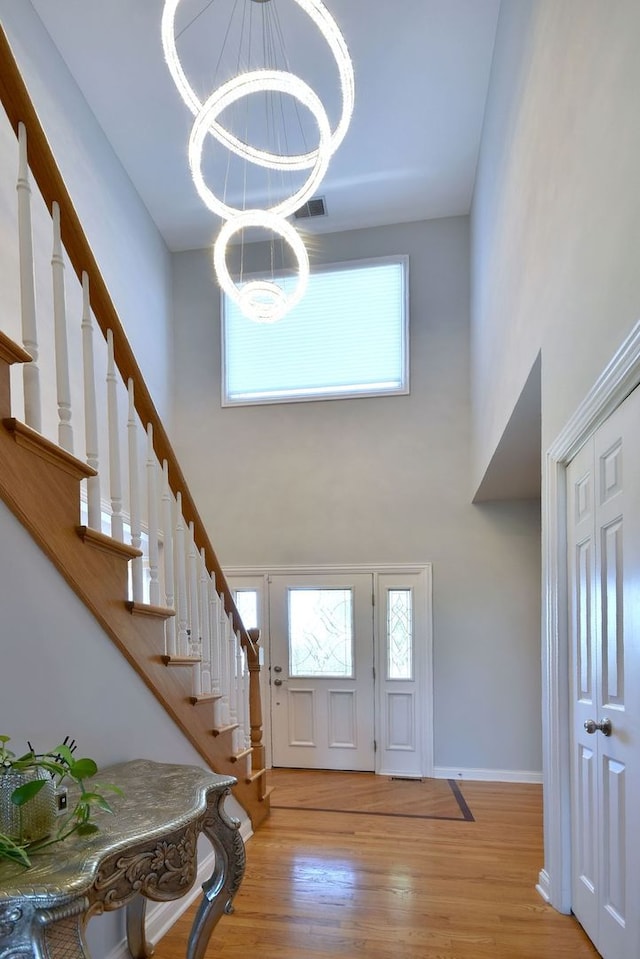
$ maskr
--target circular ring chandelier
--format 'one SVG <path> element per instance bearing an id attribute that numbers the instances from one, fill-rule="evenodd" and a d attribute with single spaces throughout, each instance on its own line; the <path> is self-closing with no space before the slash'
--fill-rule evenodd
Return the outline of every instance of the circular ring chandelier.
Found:
<path id="1" fill-rule="evenodd" d="M 219 283 L 247 317 L 259 322 L 274 322 L 281 318 L 299 302 L 306 287 L 309 270 L 309 259 L 302 239 L 285 218 L 304 205 L 317 189 L 326 172 L 331 157 L 344 138 L 354 109 L 354 71 L 344 38 L 334 19 L 320 0 L 293 0 L 312 20 L 328 44 L 337 65 L 341 88 L 342 110 L 337 126 L 332 131 L 325 108 L 317 95 L 306 82 L 291 72 L 272 69 L 251 70 L 237 75 L 220 86 L 202 103 L 188 81 L 177 53 L 175 31 L 175 19 L 180 0 L 165 0 L 161 29 L 164 54 L 171 75 L 183 100 L 195 118 L 188 144 L 189 165 L 196 190 L 207 208 L 225 220 L 214 247 L 214 266 Z M 218 122 L 218 117 L 229 106 L 246 97 L 259 92 L 279 93 L 292 97 L 312 114 L 318 128 L 318 147 L 312 150 L 290 154 L 257 148 L 234 134 Z M 234 154 L 248 162 L 271 170 L 290 171 L 311 170 L 306 181 L 287 198 L 266 209 L 241 209 L 225 203 L 206 185 L 202 171 L 202 153 L 208 133 Z M 227 246 L 231 238 L 241 231 L 257 227 L 267 230 L 287 243 L 297 262 L 297 280 L 294 291 L 287 293 L 275 278 L 252 280 L 239 286 L 233 281 L 227 265 Z"/>

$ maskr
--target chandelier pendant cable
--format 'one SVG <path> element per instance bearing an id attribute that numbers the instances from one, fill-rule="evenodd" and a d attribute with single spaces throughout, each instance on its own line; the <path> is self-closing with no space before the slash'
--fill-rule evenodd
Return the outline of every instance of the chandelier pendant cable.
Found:
<path id="1" fill-rule="evenodd" d="M 330 160 L 346 134 L 354 108 L 355 85 L 353 67 L 344 37 L 322 0 L 289 0 L 306 13 L 327 43 L 337 67 L 342 98 L 340 116 L 333 130 L 323 103 L 308 83 L 290 70 L 275 0 L 234 0 L 233 12 L 243 3 L 241 41 L 236 62 L 236 74 L 221 84 L 202 102 L 189 81 L 177 52 L 176 40 L 215 3 L 211 0 L 177 33 L 175 19 L 180 0 L 165 0 L 161 26 L 162 42 L 166 63 L 179 93 L 194 118 L 188 145 L 188 161 L 195 188 L 205 206 L 224 221 L 213 247 L 214 268 L 220 286 L 249 319 L 268 324 L 283 318 L 303 297 L 309 274 L 309 258 L 301 237 L 287 219 L 314 195 L 327 171 Z M 271 277 L 244 281 L 244 231 L 265 230 L 271 237 Z M 203 151 L 210 138 L 228 151 L 222 196 L 207 184 L 203 167 Z M 261 94 L 265 101 L 264 125 L 268 135 L 267 145 L 249 143 L 249 99 Z M 267 205 L 259 207 L 247 200 L 247 163 L 264 169 L 267 182 Z M 274 239 L 290 252 L 297 266 L 293 290 L 274 274 Z M 245 31 L 247 3 L 262 6 L 262 65 L 252 66 L 252 11 L 249 7 L 249 28 Z M 244 161 L 244 206 L 227 202 L 229 173 L 232 156 Z M 283 98 L 292 101 L 303 145 L 290 152 Z M 227 265 L 228 243 L 240 233 L 240 279 L 235 282 Z M 242 100 L 246 101 L 245 123 L 241 134 L 220 119 L 223 112 L 228 117 Z M 299 109 L 303 108 L 313 118 L 317 146 L 309 148 Z M 287 180 L 306 172 L 305 181 L 286 192 Z M 229 21 L 216 68 L 216 77 L 232 27 Z M 248 34 L 246 65 L 242 62 L 242 38 Z M 280 47 L 280 59 L 285 68 L 279 68 L 276 46 Z M 272 190 L 274 175 L 278 178 L 280 188 Z M 281 106 L 277 112 L 275 96 Z"/>

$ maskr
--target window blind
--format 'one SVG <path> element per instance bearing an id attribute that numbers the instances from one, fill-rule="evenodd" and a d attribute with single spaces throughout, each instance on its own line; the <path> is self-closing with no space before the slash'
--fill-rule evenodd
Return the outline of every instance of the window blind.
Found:
<path id="1" fill-rule="evenodd" d="M 327 268 L 311 274 L 307 291 L 301 302 L 284 318 L 273 324 L 260 324 L 247 319 L 230 299 L 223 295 L 223 405 L 269 403 L 337 397 L 404 393 L 408 392 L 407 257 L 367 261 Z"/>

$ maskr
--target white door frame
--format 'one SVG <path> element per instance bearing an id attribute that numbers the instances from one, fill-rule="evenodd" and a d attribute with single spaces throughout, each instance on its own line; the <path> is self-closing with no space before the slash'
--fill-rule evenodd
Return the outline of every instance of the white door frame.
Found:
<path id="1" fill-rule="evenodd" d="M 640 383 L 640 321 L 638 321 L 590 391 L 547 452 L 543 464 L 543 504 L 542 527 L 543 550 L 543 742 L 544 820 L 545 861 L 537 886 L 538 892 L 560 912 L 571 912 L 571 807 L 569 745 L 570 741 L 569 650 L 567 613 L 568 607 L 565 474 L 567 465 L 589 437 Z"/>
<path id="2" fill-rule="evenodd" d="M 269 634 L 268 605 L 268 576 L 273 575 L 305 575 L 324 574 L 347 575 L 358 573 L 372 574 L 374 586 L 378 584 L 376 574 L 422 574 L 425 578 L 426 598 L 427 606 L 423 677 L 425 696 L 421 704 L 419 721 L 423 724 L 424 735 L 422 753 L 424 776 L 431 779 L 434 775 L 434 720 L 433 697 L 433 627 L 432 604 L 432 563 L 412 564 L 384 564 L 348 565 L 224 567 L 224 576 L 230 580 L 243 579 L 246 586 L 250 586 L 250 580 L 262 583 L 263 593 L 262 599 L 263 603 L 262 613 L 264 626 L 260 638 Z M 263 708 L 263 741 L 266 747 L 266 760 L 269 768 L 272 763 L 271 748 L 270 709 Z M 268 669 L 261 670 L 261 686 L 263 705 L 269 701 Z M 374 634 L 377 642 L 378 611 L 377 604 L 374 608 Z M 379 741 L 379 720 L 376 709 L 375 720 L 375 737 Z M 265 666 L 270 666 L 270 651 L 264 647 Z M 379 751 L 376 755 L 376 773 L 380 755 Z"/>

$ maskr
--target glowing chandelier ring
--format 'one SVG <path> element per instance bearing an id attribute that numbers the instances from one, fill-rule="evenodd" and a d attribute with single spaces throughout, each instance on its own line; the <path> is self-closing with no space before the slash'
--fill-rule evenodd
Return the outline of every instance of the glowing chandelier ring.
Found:
<path id="1" fill-rule="evenodd" d="M 342 94 L 342 112 L 335 129 L 330 135 L 329 156 L 333 154 L 345 137 L 353 112 L 355 97 L 355 84 L 353 68 L 346 43 L 337 24 L 321 0 L 293 0 L 313 21 L 327 42 L 337 64 Z M 254 148 L 229 132 L 213 118 L 207 130 L 226 147 L 237 155 L 257 165 L 279 170 L 300 170 L 316 166 L 319 149 L 289 157 Z M 203 109 L 203 105 L 189 83 L 178 56 L 175 39 L 175 16 L 180 0 L 166 0 L 162 18 L 162 40 L 165 57 L 170 73 L 183 100 L 194 116 L 198 117 Z"/>
<path id="2" fill-rule="evenodd" d="M 220 230 L 214 246 L 214 267 L 222 288 L 241 310 L 259 322 L 268 323 L 279 320 L 300 301 L 305 292 L 309 273 L 309 263 L 307 251 L 299 234 L 288 222 L 272 212 L 258 209 L 246 211 L 227 221 Z M 238 231 L 256 227 L 270 230 L 279 235 L 290 247 L 298 263 L 298 274 L 295 289 L 289 295 L 276 283 L 266 280 L 252 280 L 239 288 L 232 278 L 226 262 L 226 252 L 229 241 Z"/>
<path id="3" fill-rule="evenodd" d="M 230 105 L 253 93 L 265 91 L 284 93 L 297 99 L 312 113 L 318 126 L 320 144 L 314 152 L 315 160 L 311 173 L 302 186 L 288 198 L 269 208 L 267 212 L 284 217 L 291 215 L 313 195 L 327 171 L 331 155 L 331 131 L 328 117 L 322 103 L 316 94 L 303 80 L 291 73 L 271 70 L 259 70 L 239 75 L 228 81 L 213 92 L 205 102 L 196 117 L 190 137 L 188 151 L 191 174 L 197 191 L 203 202 L 210 210 L 226 220 L 242 213 L 242 209 L 230 206 L 222 201 L 206 184 L 202 172 L 202 153 L 207 133 L 211 131 L 218 115 Z"/>

